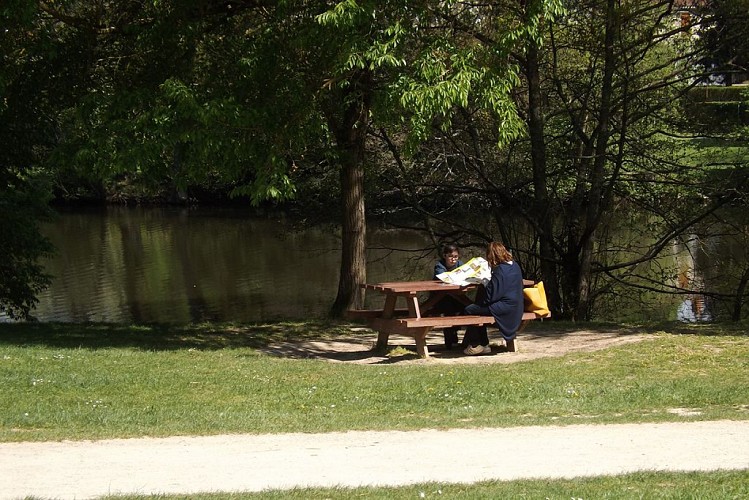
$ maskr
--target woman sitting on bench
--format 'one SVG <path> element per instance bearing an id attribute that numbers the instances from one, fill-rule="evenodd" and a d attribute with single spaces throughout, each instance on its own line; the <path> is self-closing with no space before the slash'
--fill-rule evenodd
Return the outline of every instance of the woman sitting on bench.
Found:
<path id="1" fill-rule="evenodd" d="M 492 269 L 491 280 L 477 293 L 476 302 L 465 307 L 464 313 L 468 315 L 489 315 L 493 316 L 500 331 L 506 341 L 513 340 L 522 321 L 524 309 L 523 281 L 521 269 L 517 263 L 513 261 L 512 256 L 502 243 L 496 242 L 490 242 L 486 251 L 486 259 Z M 491 354 L 491 350 L 486 326 L 472 326 L 467 328 L 463 341 L 466 346 L 463 352 L 467 355 Z"/>

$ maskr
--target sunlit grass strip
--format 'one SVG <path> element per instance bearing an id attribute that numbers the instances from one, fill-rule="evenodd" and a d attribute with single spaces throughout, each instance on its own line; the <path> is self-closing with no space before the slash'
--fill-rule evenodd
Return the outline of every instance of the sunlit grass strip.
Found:
<path id="1" fill-rule="evenodd" d="M 318 432 L 350 430 L 372 430 L 596 423 L 650 422 L 692 419 L 749 419 L 749 396 L 745 388 L 749 375 L 749 339 L 746 335 L 712 330 L 702 335 L 657 334 L 643 342 L 601 351 L 506 365 L 350 365 L 314 360 L 279 359 L 259 354 L 256 347 L 292 336 L 294 328 L 333 335 L 340 326 L 294 325 L 257 327 L 142 327 L 66 325 L 0 326 L 0 441 L 11 441 L 243 433 Z"/>
<path id="2" fill-rule="evenodd" d="M 724 500 L 749 498 L 749 470 L 688 473 L 637 473 L 618 476 L 550 480 L 492 481 L 470 484 L 427 483 L 400 487 L 374 488 L 328 488 L 300 489 L 254 493 L 238 493 L 190 494 L 191 500 L 254 499 L 352 499 L 350 498 L 408 500 L 424 498 L 441 499 L 457 498 L 486 499 L 494 500 L 499 498 L 567 500 L 574 499 L 607 499 L 611 500 L 640 498 L 651 499 L 677 499 Z M 104 497 L 109 499 L 128 500 L 155 498 L 167 499 L 184 498 L 184 495 L 160 495 L 156 496 L 118 496 Z"/>

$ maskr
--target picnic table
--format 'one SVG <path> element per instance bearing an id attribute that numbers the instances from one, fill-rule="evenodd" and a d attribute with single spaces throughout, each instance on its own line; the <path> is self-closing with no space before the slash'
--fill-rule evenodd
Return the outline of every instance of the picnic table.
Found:
<path id="1" fill-rule="evenodd" d="M 387 346 L 390 334 L 399 334 L 414 337 L 418 356 L 428 359 L 429 353 L 425 338 L 433 328 L 491 325 L 495 322 L 493 316 L 464 315 L 452 316 L 429 316 L 427 311 L 445 296 L 451 296 L 467 305 L 473 302 L 468 294 L 479 285 L 472 284 L 464 286 L 444 283 L 438 280 L 426 280 L 422 281 L 409 281 L 387 282 L 361 285 L 363 288 L 385 294 L 384 306 L 380 309 L 348 310 L 347 317 L 354 319 L 366 319 L 370 327 L 378 332 L 376 348 L 383 348 Z M 519 331 L 523 329 L 529 321 L 539 318 L 535 313 L 525 311 Z M 515 341 L 507 341 L 508 351 L 516 351 Z M 429 293 L 428 299 L 423 303 L 419 303 L 419 294 Z M 524 280 L 524 286 L 529 287 L 535 285 L 533 280 Z M 405 308 L 396 307 L 399 299 L 405 300 Z"/>

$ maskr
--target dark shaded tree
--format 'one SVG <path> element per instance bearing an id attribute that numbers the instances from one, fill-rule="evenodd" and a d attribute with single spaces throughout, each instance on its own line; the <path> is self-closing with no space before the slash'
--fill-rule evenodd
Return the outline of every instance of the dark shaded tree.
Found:
<path id="1" fill-rule="evenodd" d="M 678 104 L 698 79 L 694 64 L 705 52 L 688 33 L 692 26 L 682 26 L 671 2 L 593 0 L 571 5 L 566 13 L 553 19 L 546 17 L 538 36 L 523 36 L 525 46 L 507 54 L 520 70 L 521 80 L 514 95 L 516 108 L 525 123 L 525 132 L 507 142 L 498 132 L 506 122 L 501 114 L 482 105 L 475 93 L 454 106 L 450 127 L 436 128 L 435 138 L 398 172 L 396 187 L 412 195 L 408 200 L 421 213 L 426 214 L 431 228 L 439 227 L 438 237 L 473 241 L 500 238 L 514 249 L 528 275 L 545 280 L 555 316 L 584 320 L 591 317 L 601 296 L 643 279 L 641 269 L 670 250 L 672 240 L 736 200 L 737 188 L 745 190 L 746 180 L 734 166 L 719 167 L 695 161 L 686 137 L 678 137 L 683 123 Z M 488 3 L 483 17 L 527 24 L 535 12 L 533 2 L 517 2 L 509 4 Z M 466 21 L 455 15 L 452 24 L 478 47 L 497 47 L 499 36 L 493 25 Z M 451 199 L 464 217 L 466 212 L 484 213 L 481 224 L 460 222 L 434 210 L 440 199 Z M 664 292 L 674 292 L 674 275 L 651 288 Z M 627 230 L 633 240 L 614 245 L 609 236 Z M 476 72 L 496 64 L 488 58 L 474 62 Z"/>

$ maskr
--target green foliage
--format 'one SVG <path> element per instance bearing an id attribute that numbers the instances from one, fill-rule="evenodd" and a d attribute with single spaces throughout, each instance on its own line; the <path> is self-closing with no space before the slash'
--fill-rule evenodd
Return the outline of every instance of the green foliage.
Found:
<path id="1" fill-rule="evenodd" d="M 635 274 L 639 261 L 658 257 L 669 239 L 742 188 L 741 161 L 727 165 L 695 160 L 688 141 L 676 139 L 689 117 L 677 105 L 696 73 L 686 62 L 701 57 L 706 49 L 678 30 L 670 3 L 645 1 L 572 3 L 559 0 L 469 3 L 456 1 L 358 0 L 327 2 L 226 3 L 166 0 L 135 3 L 63 1 L 49 3 L 5 2 L 0 17 L 8 28 L 0 34 L 3 67 L 0 71 L 0 112 L 7 129 L 0 131 L 4 166 L 21 173 L 30 168 L 46 168 L 63 191 L 72 182 L 186 196 L 191 186 L 214 186 L 258 204 L 266 200 L 283 202 L 303 193 L 312 200 L 340 189 L 329 187 L 338 168 L 347 161 L 368 166 L 368 185 L 412 204 L 419 215 L 434 207 L 442 226 L 442 213 L 457 206 L 464 212 L 491 213 L 495 220 L 477 229 L 460 220 L 433 237 L 470 240 L 503 239 L 523 253 L 526 269 L 550 272 L 549 286 L 561 288 L 559 309 L 572 315 L 582 294 L 591 297 L 578 313 L 593 309 L 594 299 Z M 745 29 L 737 19 L 745 2 L 715 2 L 706 44 L 740 67 Z M 625 249 L 608 250 L 610 224 L 632 222 L 633 239 Z M 519 214 L 528 222 L 513 234 L 506 217 Z M 530 79 L 538 72 L 540 89 L 531 104 Z M 716 116 L 728 109 L 746 114 L 745 107 L 720 104 Z M 541 139 L 532 135 L 531 117 L 539 118 Z M 747 132 L 731 127 L 730 136 L 742 142 Z M 637 210 L 647 217 L 626 217 L 625 210 Z"/>
<path id="2" fill-rule="evenodd" d="M 234 11 L 188 3 L 162 1 L 145 5 L 140 12 L 116 5 L 94 13 L 102 23 L 115 23 L 114 28 L 98 37 L 93 49 L 102 54 L 92 65 L 90 85 L 95 89 L 76 105 L 60 114 L 64 137 L 51 160 L 61 171 L 79 176 L 110 180 L 124 178 L 151 187 L 165 182 L 180 192 L 191 186 L 220 182 L 235 194 L 247 195 L 256 204 L 268 199 L 283 200 L 294 197 L 294 189 L 288 173 L 293 163 L 292 154 L 303 148 L 308 136 L 301 130 L 318 125 L 307 111 L 310 100 L 300 90 L 306 84 L 290 72 L 287 30 L 274 31 L 273 27 L 287 21 L 280 6 L 265 17 L 260 9 L 241 9 Z M 74 32 L 79 28 L 72 22 L 66 28 Z"/>
<path id="3" fill-rule="evenodd" d="M 520 83 L 517 66 L 508 60 L 509 53 L 519 50 L 526 37 L 537 37 L 541 19 L 552 20 L 563 11 L 562 1 L 532 1 L 525 19 L 516 19 L 508 23 L 496 6 L 465 6 L 458 2 L 359 2 L 348 0 L 340 3 L 316 18 L 322 25 L 335 27 L 340 34 L 351 29 L 353 38 L 345 38 L 351 45 L 349 56 L 340 68 L 344 72 L 356 69 L 381 70 L 380 103 L 384 109 L 374 109 L 374 116 L 384 126 L 396 128 L 406 122 L 412 148 L 431 137 L 434 124 L 446 132 L 452 125 L 452 117 L 460 109 L 475 105 L 482 107 L 498 117 L 498 137 L 501 144 L 519 136 L 523 128 L 510 92 Z M 481 29 L 487 28 L 474 37 L 474 29 Z"/>
<path id="4" fill-rule="evenodd" d="M 52 119 L 58 106 L 70 99 L 77 80 L 74 74 L 78 66 L 65 67 L 64 61 L 70 51 L 62 50 L 54 44 L 58 36 L 52 24 L 45 24 L 49 31 L 36 30 L 35 17 L 37 7 L 34 2 L 4 2 L 0 10 L 0 112 L 0 189 L 0 299 L 0 312 L 15 320 L 29 318 L 37 302 L 37 296 L 51 281 L 41 265 L 41 259 L 50 255 L 53 250 L 50 242 L 40 234 L 38 224 L 52 216 L 47 204 L 50 197 L 50 187 L 45 174 L 41 168 L 46 155 L 53 145 L 56 131 Z"/>
<path id="5" fill-rule="evenodd" d="M 45 273 L 39 260 L 50 256 L 53 250 L 51 243 L 39 233 L 38 222 L 52 218 L 48 206 L 49 190 L 46 184 L 37 179 L 9 171 L 0 172 L 0 232 L 3 236 L 0 240 L 0 311 L 13 319 L 28 319 L 38 300 L 36 295 L 49 285 L 51 277 Z"/>
<path id="6" fill-rule="evenodd" d="M 305 158 L 327 156 L 311 152 L 331 146 L 326 124 L 334 114 L 330 105 L 339 90 L 353 99 L 352 79 L 361 70 L 373 73 L 371 118 L 380 126 L 398 126 L 405 121 L 413 126 L 412 140 L 425 141 L 435 120 L 446 130 L 456 109 L 476 100 L 500 117 L 499 136 L 505 141 L 520 134 L 521 127 L 509 92 L 519 82 L 516 66 L 506 64 L 507 54 L 538 29 L 540 17 L 550 19 L 560 12 L 560 1 L 532 1 L 527 20 L 517 20 L 506 28 L 498 15 L 490 28 L 497 42 L 475 46 L 466 39 L 453 40 L 451 29 L 442 20 L 459 17 L 461 23 L 493 18 L 493 8 L 465 7 L 456 2 L 344 1 L 331 5 L 283 2 L 271 8 L 244 6 L 232 9 L 187 2 L 160 1 L 143 4 L 138 11 L 114 3 L 103 9 L 71 0 L 47 7 L 54 22 L 47 24 L 30 9 L 26 17 L 35 23 L 39 34 L 50 37 L 55 50 L 71 50 L 66 63 L 76 62 L 79 76 L 91 91 L 71 107 L 60 106 L 54 113 L 60 133 L 51 162 L 60 178 L 117 180 L 122 178 L 152 186 L 167 179 L 177 189 L 219 178 L 238 194 L 248 194 L 256 204 L 267 198 L 285 200 L 294 195 L 292 170 Z"/>

